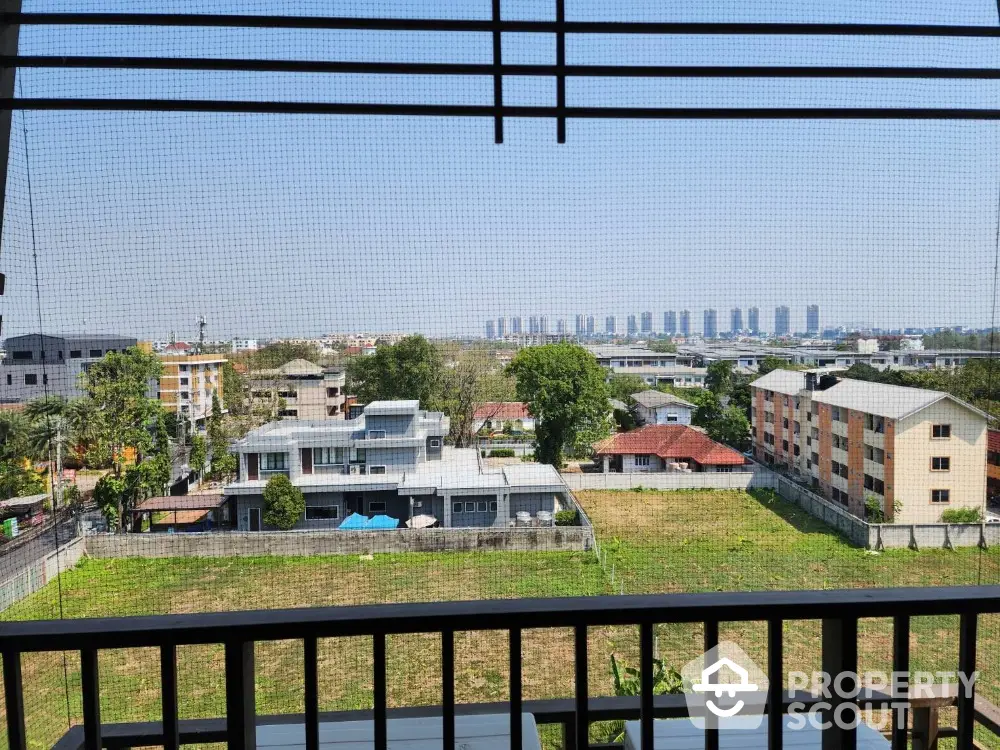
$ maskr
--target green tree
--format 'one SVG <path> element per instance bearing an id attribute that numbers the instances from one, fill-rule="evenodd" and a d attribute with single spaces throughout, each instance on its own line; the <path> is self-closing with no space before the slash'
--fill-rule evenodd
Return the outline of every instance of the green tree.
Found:
<path id="1" fill-rule="evenodd" d="M 736 406 L 729 406 L 722 410 L 707 426 L 707 434 L 712 439 L 742 451 L 750 450 L 750 423 L 744 411 Z"/>
<path id="2" fill-rule="evenodd" d="M 579 346 L 567 343 L 560 343 L 521 349 L 507 368 L 508 373 L 516 377 L 518 398 L 529 405 L 529 409 L 538 421 L 536 427 L 536 456 L 539 461 L 558 467 L 562 467 L 564 452 L 568 449 L 580 449 L 580 439 L 596 441 L 610 433 L 607 385 L 604 381 L 604 371 L 591 353 Z"/>
<path id="3" fill-rule="evenodd" d="M 238 461 L 237 456 L 227 451 L 220 454 L 214 454 L 212 458 L 211 467 L 211 474 L 212 478 L 223 481 L 236 474 L 238 466 Z"/>
<path id="4" fill-rule="evenodd" d="M 696 407 L 692 413 L 692 423 L 706 429 L 722 415 L 722 405 L 718 396 L 710 390 L 704 389 L 695 389 L 687 397 Z"/>
<path id="5" fill-rule="evenodd" d="M 705 383 L 706 387 L 715 394 L 720 397 L 728 395 L 732 386 L 733 370 L 732 362 L 720 360 L 708 364 Z"/>
<path id="6" fill-rule="evenodd" d="M 647 343 L 647 347 L 650 351 L 665 353 L 674 353 L 678 350 L 676 346 L 670 339 L 650 339 Z"/>
<path id="7" fill-rule="evenodd" d="M 194 434 L 191 439 L 191 448 L 188 462 L 191 470 L 200 476 L 204 471 L 206 466 L 208 455 L 207 443 L 205 438 L 198 434 Z"/>
<path id="8" fill-rule="evenodd" d="M 648 385 L 640 376 L 629 374 L 612 374 L 607 382 L 607 386 L 610 398 L 613 398 L 628 403 L 632 394 L 638 393 L 649 389 Z"/>
<path id="9" fill-rule="evenodd" d="M 283 474 L 275 474 L 268 481 L 263 492 L 264 508 L 263 519 L 265 523 L 281 530 L 291 530 L 302 517 L 305 511 L 305 501 L 303 493 L 291 483 L 288 477 Z"/>
<path id="10" fill-rule="evenodd" d="M 767 374 L 776 369 L 789 369 L 788 362 L 781 358 L 768 355 L 761 359 L 758 365 L 758 376 L 762 376 Z"/>
<path id="11" fill-rule="evenodd" d="M 121 531 L 121 520 L 123 515 L 126 490 L 126 483 L 124 478 L 109 473 L 100 478 L 96 484 L 93 494 L 93 498 L 107 521 L 109 530 L 116 531 Z"/>
<path id="12" fill-rule="evenodd" d="M 449 367 L 445 368 L 441 380 L 441 394 L 436 400 L 451 421 L 451 435 L 457 447 L 467 447 L 475 443 L 475 413 L 485 403 L 501 403 L 514 400 L 514 380 L 505 374 L 489 351 L 477 348 L 459 354 Z"/>
<path id="13" fill-rule="evenodd" d="M 394 345 L 379 347 L 374 355 L 356 358 L 346 366 L 349 386 L 364 404 L 377 400 L 414 399 L 419 400 L 424 409 L 438 408 L 440 399 L 443 363 L 441 355 L 437 348 L 423 336 L 413 335 L 402 339 Z"/>
<path id="14" fill-rule="evenodd" d="M 0 499 L 4 500 L 9 498 L 40 494 L 46 491 L 44 479 L 41 474 L 36 471 L 31 467 L 30 463 L 23 459 L 0 459 Z"/>
<path id="15" fill-rule="evenodd" d="M 120 353 L 109 353 L 93 364 L 82 376 L 83 387 L 94 403 L 97 420 L 95 427 L 97 442 L 110 454 L 116 476 L 120 476 L 128 448 L 134 450 L 137 458 L 150 449 L 152 440 L 150 428 L 160 411 L 158 402 L 146 397 L 150 382 L 158 378 L 161 371 L 161 363 L 156 356 L 132 347 Z"/>

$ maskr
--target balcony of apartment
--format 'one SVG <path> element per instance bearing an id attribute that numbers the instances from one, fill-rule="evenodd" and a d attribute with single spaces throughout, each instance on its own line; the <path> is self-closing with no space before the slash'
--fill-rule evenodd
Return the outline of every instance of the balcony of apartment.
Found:
<path id="1" fill-rule="evenodd" d="M 55 746 L 63 750 L 226 743 L 231 748 L 292 748 L 310 750 L 338 747 L 458 747 L 540 750 L 539 727 L 558 726 L 564 750 L 613 747 L 589 742 L 593 722 L 625 720 L 624 745 L 631 750 L 737 747 L 779 750 L 783 747 L 860 748 L 931 748 L 939 738 L 952 738 L 958 750 L 972 750 L 974 732 L 1000 732 L 997 708 L 970 691 L 947 689 L 912 696 L 904 684 L 857 693 L 858 658 L 859 619 L 882 618 L 892 623 L 892 672 L 907 673 L 911 663 L 911 618 L 945 614 L 957 647 L 951 669 L 971 676 L 977 670 L 977 633 L 981 616 L 1000 612 L 1000 586 L 939 588 L 590 597 L 478 602 L 451 602 L 9 623 L 0 631 L 8 740 L 11 750 L 27 749 L 25 695 L 39 688 L 34 670 L 21 668 L 38 654 L 69 655 L 81 664 L 82 723 L 69 728 Z M 657 625 L 699 627 L 706 651 L 718 644 L 721 624 L 766 622 L 766 684 L 756 690 L 765 717 L 758 731 L 699 728 L 689 722 L 685 694 L 654 695 Z M 159 720 L 133 723 L 103 723 L 100 715 L 107 671 L 101 669 L 102 653 L 119 649 L 155 649 L 159 655 L 158 676 L 161 712 Z M 495 666 L 509 677 L 505 701 L 489 703 L 456 703 L 456 632 L 489 630 L 503 647 L 506 664 Z M 352 655 L 360 644 L 370 652 L 362 661 L 371 669 L 371 709 L 321 713 L 319 645 L 329 646 L 327 639 L 350 639 Z M 572 630 L 573 687 L 564 695 L 542 700 L 524 699 L 526 664 L 522 647 L 524 633 L 558 629 Z M 302 712 L 263 717 L 256 712 L 256 647 L 281 640 L 301 643 L 301 672 L 292 678 L 302 686 Z M 638 641 L 638 696 L 610 697 L 595 694 L 587 669 L 599 636 L 595 629 L 611 627 L 632 632 Z M 204 663 L 205 679 L 224 685 L 224 714 L 215 718 L 183 719 L 178 715 L 182 689 L 201 689 L 178 680 L 178 648 L 197 644 L 221 644 L 225 658 Z M 407 643 L 420 646 L 440 669 L 440 706 L 389 705 L 390 683 L 397 675 L 386 668 L 394 650 Z M 824 673 L 849 676 L 841 695 L 828 698 L 788 689 L 788 674 L 810 666 L 794 662 L 784 644 L 784 635 L 808 620 L 820 620 L 822 634 L 815 647 Z M 888 711 L 892 717 L 881 733 L 862 723 L 841 722 L 795 729 L 786 714 L 795 702 L 824 719 L 865 710 Z M 939 727 L 939 710 L 955 712 L 956 728 Z M 426 633 L 417 643 L 396 637 Z"/>

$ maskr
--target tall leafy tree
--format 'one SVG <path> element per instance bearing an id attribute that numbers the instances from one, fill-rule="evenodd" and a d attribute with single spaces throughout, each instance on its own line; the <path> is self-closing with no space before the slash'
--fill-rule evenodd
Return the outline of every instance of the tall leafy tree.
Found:
<path id="1" fill-rule="evenodd" d="M 741 408 L 731 405 L 719 412 L 707 426 L 707 434 L 712 439 L 729 445 L 741 451 L 747 451 L 750 447 L 750 422 L 745 413 Z"/>
<path id="2" fill-rule="evenodd" d="M 449 415 L 451 423 L 451 435 L 457 447 L 467 447 L 473 444 L 475 439 L 475 414 L 484 403 L 491 402 L 501 403 L 514 400 L 515 392 L 513 379 L 506 375 L 488 350 L 478 348 L 456 354 L 455 360 L 443 372 L 441 383 L 440 407 Z"/>
<path id="3" fill-rule="evenodd" d="M 404 399 L 418 399 L 424 408 L 437 408 L 439 404 L 443 364 L 440 352 L 434 345 L 422 336 L 415 335 L 401 339 L 397 344 L 378 347 L 374 355 L 359 357 L 351 361 L 347 368 L 349 386 L 363 403 L 379 400 Z"/>
<path id="4" fill-rule="evenodd" d="M 152 447 L 151 428 L 159 412 L 159 403 L 146 397 L 150 383 L 159 377 L 161 370 L 160 359 L 133 347 L 119 353 L 110 353 L 92 365 L 82 376 L 82 383 L 89 397 L 94 403 L 97 417 L 96 432 L 98 443 L 110 454 L 116 476 L 120 476 L 128 448 L 132 449 L 138 458 Z"/>
<path id="5" fill-rule="evenodd" d="M 536 418 L 536 455 L 539 461 L 561 467 L 566 449 L 580 448 L 580 439 L 595 442 L 610 433 L 608 395 L 604 372 L 593 355 L 578 345 L 561 343 L 521 349 L 507 368 L 507 372 L 516 378 L 518 399 L 527 403 L 530 411 Z"/>
<path id="6" fill-rule="evenodd" d="M 632 395 L 643 391 L 649 389 L 648 384 L 639 376 L 631 374 L 612 374 L 607 382 L 608 391 L 610 397 L 627 403 Z"/>
<path id="7" fill-rule="evenodd" d="M 788 363 L 783 359 L 769 355 L 762 358 L 758 364 L 758 376 L 762 376 L 767 374 L 776 369 L 790 369 Z"/>
<path id="8" fill-rule="evenodd" d="M 303 492 L 293 485 L 287 476 L 283 474 L 276 474 L 269 479 L 263 491 L 264 508 L 263 519 L 266 524 L 276 527 L 281 530 L 291 530 L 305 512 L 305 501 Z"/>
<path id="9" fill-rule="evenodd" d="M 733 375 L 733 367 L 731 362 L 722 360 L 708 364 L 705 382 L 706 387 L 715 394 L 720 397 L 727 396 L 731 390 Z"/>

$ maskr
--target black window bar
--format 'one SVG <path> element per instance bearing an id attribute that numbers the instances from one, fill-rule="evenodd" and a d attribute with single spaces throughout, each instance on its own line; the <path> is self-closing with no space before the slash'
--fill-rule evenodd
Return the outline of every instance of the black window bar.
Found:
<path id="1" fill-rule="evenodd" d="M 255 748 L 257 726 L 276 723 L 304 722 L 306 750 L 319 750 L 319 722 L 366 719 L 373 723 L 374 750 L 387 750 L 387 722 L 394 717 L 441 716 L 444 750 L 455 748 L 455 716 L 510 712 L 510 750 L 522 750 L 521 711 L 533 714 L 539 724 L 562 724 L 565 750 L 588 750 L 590 723 L 615 719 L 639 719 L 641 750 L 653 750 L 654 718 L 681 718 L 688 715 L 683 695 L 654 696 L 653 669 L 655 628 L 658 624 L 703 623 L 706 650 L 717 644 L 720 622 L 767 622 L 769 683 L 765 703 L 769 750 L 783 748 L 783 717 L 793 701 L 813 708 L 821 698 L 783 690 L 783 629 L 790 621 L 821 620 L 823 669 L 832 674 L 857 671 L 858 620 L 862 618 L 892 618 L 894 630 L 893 671 L 905 672 L 909 665 L 910 618 L 921 616 L 959 615 L 958 669 L 966 675 L 975 674 L 978 615 L 1000 613 L 1000 586 L 967 587 L 829 591 L 721 593 L 407 604 L 9 623 L 0 626 L 0 639 L 9 748 L 19 750 L 27 748 L 21 657 L 23 653 L 77 651 L 81 656 L 83 724 L 70 730 L 57 745 L 61 750 L 97 750 L 149 745 L 177 748 L 181 743 L 226 742 L 235 750 Z M 151 648 L 160 649 L 163 721 L 132 725 L 101 724 L 99 658 L 101 649 Z M 317 638 L 371 637 L 373 653 L 373 710 L 332 714 L 317 711 Z M 510 701 L 502 704 L 456 704 L 454 680 L 454 632 L 466 630 L 507 631 L 510 645 Z M 442 706 L 388 709 L 386 662 L 387 637 L 413 633 L 440 633 L 442 648 Z M 258 718 L 254 692 L 254 646 L 259 641 L 299 639 L 304 643 L 305 714 Z M 574 633 L 575 696 L 567 700 L 522 700 L 522 631 L 570 627 Z M 587 676 L 589 628 L 610 626 L 637 626 L 640 646 L 640 694 L 637 698 L 591 697 Z M 178 716 L 176 650 L 178 645 L 223 644 L 225 651 L 226 717 L 216 720 L 180 720 Z M 958 750 L 972 750 L 976 723 L 1000 734 L 995 708 L 979 709 L 974 693 L 958 693 L 956 731 L 941 730 L 937 737 L 955 736 Z M 832 713 L 845 702 L 887 711 L 907 695 L 865 694 L 835 700 L 825 710 Z M 856 729 L 833 726 L 823 730 L 823 750 L 849 750 L 857 746 Z M 907 748 L 907 712 L 895 711 L 891 743 L 893 750 Z M 718 733 L 705 731 L 705 750 L 718 748 Z M 918 723 L 915 709 L 912 733 L 918 734 Z"/>

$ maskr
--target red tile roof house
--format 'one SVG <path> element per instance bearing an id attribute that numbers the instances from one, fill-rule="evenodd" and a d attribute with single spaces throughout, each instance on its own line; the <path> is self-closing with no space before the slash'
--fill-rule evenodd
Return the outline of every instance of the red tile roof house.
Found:
<path id="1" fill-rule="evenodd" d="M 484 427 L 490 430 L 498 431 L 503 429 L 503 425 L 509 422 L 520 423 L 521 429 L 532 432 L 535 428 L 535 419 L 528 411 L 527 405 L 522 402 L 488 402 L 483 404 L 475 410 L 473 428 L 476 433 Z"/>
<path id="2" fill-rule="evenodd" d="M 595 444 L 595 457 L 604 472 L 728 472 L 747 463 L 745 457 L 737 451 L 712 440 L 699 430 L 685 425 L 650 425 L 625 433 L 620 433 Z"/>

